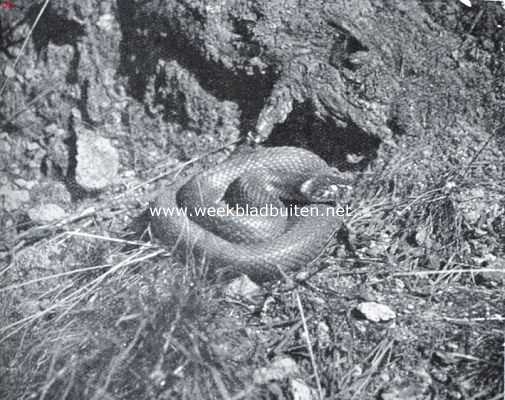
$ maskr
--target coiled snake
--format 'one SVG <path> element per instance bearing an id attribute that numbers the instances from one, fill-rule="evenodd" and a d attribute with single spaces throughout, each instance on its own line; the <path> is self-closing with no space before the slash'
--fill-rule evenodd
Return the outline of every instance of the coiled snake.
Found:
<path id="1" fill-rule="evenodd" d="M 296 270 L 315 259 L 322 251 L 335 230 L 339 228 L 342 218 L 336 215 L 335 210 L 328 202 L 342 182 L 335 169 L 330 168 L 324 160 L 307 150 L 293 147 L 273 147 L 256 149 L 247 153 L 240 153 L 204 173 L 195 176 L 179 187 L 164 192 L 151 204 L 151 228 L 155 236 L 168 245 L 186 261 L 204 262 L 213 269 L 223 268 L 238 273 L 243 273 L 258 282 L 279 278 L 282 274 L 280 270 L 287 272 Z M 251 192 L 255 193 L 249 201 L 253 207 L 270 206 L 270 215 L 272 209 L 294 212 L 287 217 L 275 216 L 254 216 L 251 208 L 249 217 L 239 215 L 234 205 L 246 206 Z M 236 210 L 223 215 L 196 216 L 197 210 L 223 209 L 228 205 L 228 209 Z M 152 212 L 154 208 L 163 209 L 169 212 L 157 214 Z M 228 193 L 236 185 L 235 193 Z"/>

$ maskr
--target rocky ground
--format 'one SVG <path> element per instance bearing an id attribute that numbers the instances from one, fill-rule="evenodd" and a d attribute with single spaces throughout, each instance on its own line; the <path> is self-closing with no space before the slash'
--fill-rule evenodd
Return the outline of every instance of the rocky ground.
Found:
<path id="1" fill-rule="evenodd" d="M 456 0 L 443 2 L 358 0 L 345 2 L 251 1 L 39 1 L 0 1 L 0 228 L 0 399 L 169 399 L 173 398 L 414 399 L 502 399 L 504 388 L 505 187 L 504 183 L 505 11 L 498 2 L 481 2 L 468 7 Z M 158 192 L 174 180 L 220 161 L 248 134 L 264 145 L 295 145 L 311 149 L 355 179 L 351 216 L 321 258 L 290 282 L 276 282 L 260 287 L 244 278 L 228 282 L 209 281 L 198 265 L 181 265 L 149 235 L 133 235 L 136 219 Z"/>

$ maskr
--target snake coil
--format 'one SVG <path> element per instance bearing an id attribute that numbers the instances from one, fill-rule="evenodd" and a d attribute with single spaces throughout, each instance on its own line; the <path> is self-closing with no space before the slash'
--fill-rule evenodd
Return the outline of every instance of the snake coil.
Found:
<path id="1" fill-rule="evenodd" d="M 326 203 L 308 204 L 311 200 L 303 197 L 302 190 L 318 193 L 318 185 L 322 182 L 334 188 L 335 170 L 329 167 L 325 161 L 308 150 L 292 147 L 270 147 L 237 154 L 211 169 L 193 177 L 178 187 L 163 192 L 151 205 L 151 228 L 154 235 L 167 245 L 186 262 L 204 263 L 214 270 L 221 268 L 237 273 L 243 273 L 258 282 L 276 279 L 282 276 L 281 270 L 285 273 L 299 269 L 315 259 L 323 250 L 335 230 L 339 228 L 342 218 L 336 215 L 335 208 Z M 262 205 L 297 202 L 304 200 L 305 204 L 300 206 L 297 213 L 284 219 L 273 216 L 264 218 L 252 216 L 244 217 L 245 227 L 240 226 L 240 216 L 226 215 L 216 217 L 196 215 L 197 211 L 227 206 L 224 199 L 230 186 L 250 175 L 250 180 L 245 179 L 245 186 L 260 193 L 254 200 L 254 206 Z M 157 207 L 168 212 L 152 212 Z"/>

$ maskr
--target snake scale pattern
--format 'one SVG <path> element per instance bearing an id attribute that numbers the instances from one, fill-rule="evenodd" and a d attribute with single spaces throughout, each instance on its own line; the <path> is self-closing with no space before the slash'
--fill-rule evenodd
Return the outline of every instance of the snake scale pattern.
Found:
<path id="1" fill-rule="evenodd" d="M 268 194 L 284 201 L 299 201 L 301 196 L 299 187 L 317 182 L 318 177 L 334 176 L 334 172 L 325 161 L 310 151 L 293 147 L 270 147 L 233 155 L 221 164 L 193 177 L 181 185 L 165 191 L 151 204 L 151 208 L 156 207 L 176 210 L 185 208 L 186 212 L 150 216 L 152 233 L 187 262 L 205 263 L 213 271 L 223 268 L 227 271 L 246 274 L 254 281 L 261 282 L 280 278 L 283 273 L 299 270 L 320 255 L 334 231 L 340 227 L 342 219 L 334 214 L 329 203 L 305 204 L 303 208 L 312 207 L 311 213 L 288 216 L 284 224 L 278 216 L 277 221 L 267 218 L 246 219 L 253 227 L 250 237 L 247 228 L 240 232 L 238 217 L 228 225 L 226 216 L 218 218 L 192 216 L 190 211 L 197 207 L 222 206 L 225 194 L 229 187 L 247 175 L 254 177 L 248 182 L 261 185 L 263 179 L 268 184 L 252 189 L 259 192 L 267 190 Z M 260 235 L 264 240 L 254 236 L 254 226 L 259 223 Z M 265 204 L 260 194 L 256 203 Z"/>

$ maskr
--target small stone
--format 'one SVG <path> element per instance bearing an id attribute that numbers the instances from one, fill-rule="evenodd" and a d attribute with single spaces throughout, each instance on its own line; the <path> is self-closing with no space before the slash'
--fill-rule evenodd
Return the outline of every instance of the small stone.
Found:
<path id="1" fill-rule="evenodd" d="M 14 182 L 18 187 L 25 188 L 29 190 L 33 188 L 37 183 L 34 181 L 27 181 L 21 178 L 17 178 L 19 179 L 15 179 Z"/>
<path id="2" fill-rule="evenodd" d="M 100 136 L 88 130 L 80 129 L 78 133 L 77 144 L 77 156 L 76 179 L 77 183 L 86 189 L 91 190 L 95 190 L 102 189 L 113 183 L 118 174 L 119 166 L 119 154 L 108 139 Z"/>
<path id="3" fill-rule="evenodd" d="M 225 291 L 225 295 L 232 297 L 244 297 L 248 298 L 252 297 L 258 293 L 260 289 L 260 287 L 247 277 L 247 276 L 243 275 L 233 280 L 226 286 Z"/>
<path id="4" fill-rule="evenodd" d="M 359 315 L 368 320 L 374 322 L 383 322 L 391 320 L 396 318 L 396 313 L 389 307 L 385 305 L 379 303 L 373 302 L 365 302 L 360 304 L 356 307 L 356 311 L 360 314 Z"/>
<path id="5" fill-rule="evenodd" d="M 401 279 L 395 278 L 394 281 L 396 288 L 400 291 L 404 289 L 405 288 L 405 284 L 404 283 Z"/>
<path id="6" fill-rule="evenodd" d="M 5 66 L 4 73 L 5 77 L 11 79 L 15 77 L 16 76 L 16 72 L 15 71 L 11 66 L 7 66 L 6 68 Z"/>
<path id="7" fill-rule="evenodd" d="M 100 16 L 98 21 L 96 25 L 101 29 L 107 31 L 111 31 L 114 27 L 115 23 L 115 19 L 113 15 L 111 14 L 105 14 Z"/>
<path id="8" fill-rule="evenodd" d="M 384 372 L 383 372 L 380 374 L 380 378 L 383 382 L 387 382 L 386 383 L 391 381 L 391 378 L 388 373 Z"/>
<path id="9" fill-rule="evenodd" d="M 455 400 L 459 400 L 463 398 L 463 396 L 460 392 L 453 390 L 448 392 L 448 399 Z"/>
<path id="10" fill-rule="evenodd" d="M 347 155 L 346 153 L 346 160 L 347 162 L 352 164 L 356 164 L 362 161 L 365 157 L 365 156 L 352 153 L 348 153 Z"/>
<path id="11" fill-rule="evenodd" d="M 330 338 L 330 329 L 326 323 L 324 321 L 320 321 L 317 325 L 317 334 L 318 342 L 322 345 L 329 345 L 331 341 Z"/>
<path id="12" fill-rule="evenodd" d="M 290 389 L 293 396 L 293 400 L 310 400 L 318 398 L 317 393 L 315 389 L 307 385 L 304 381 L 297 379 L 290 379 Z"/>
<path id="13" fill-rule="evenodd" d="M 29 210 L 28 214 L 30 218 L 34 221 L 46 222 L 50 222 L 64 218 L 68 214 L 62 208 L 55 204 L 48 203 L 50 204 L 42 204 Z"/>
<path id="14" fill-rule="evenodd" d="M 418 230 L 415 236 L 415 239 L 418 245 L 428 247 L 426 248 L 431 248 L 432 246 L 432 242 L 430 232 L 428 228 L 427 227 L 423 227 Z"/>
<path id="15" fill-rule="evenodd" d="M 56 124 L 54 123 L 47 125 L 43 128 L 44 133 L 45 133 L 49 136 L 55 136 L 64 137 L 65 135 L 65 131 Z"/>
<path id="16" fill-rule="evenodd" d="M 455 342 L 448 342 L 446 345 L 447 348 L 453 351 L 457 351 L 459 348 L 459 344 Z"/>
<path id="17" fill-rule="evenodd" d="M 446 372 L 442 370 L 433 368 L 430 372 L 431 372 L 431 376 L 437 381 L 443 383 L 447 383 L 449 379 L 449 378 Z"/>
<path id="18" fill-rule="evenodd" d="M 39 149 L 40 149 L 40 145 L 34 141 L 30 141 L 26 143 L 26 149 L 30 151 L 35 151 Z"/>
<path id="19" fill-rule="evenodd" d="M 267 367 L 260 368 L 254 371 L 253 377 L 255 384 L 265 384 L 271 381 L 278 381 L 297 374 L 299 373 L 299 369 L 297 364 L 292 358 L 288 357 L 280 357 L 282 358 L 277 358 Z"/>
<path id="20" fill-rule="evenodd" d="M 426 388 L 421 385 L 412 384 L 406 387 L 392 387 L 387 389 L 380 394 L 379 398 L 382 400 L 427 400 L 431 398 L 428 394 Z"/>
<path id="21" fill-rule="evenodd" d="M 74 119 L 80 123 L 82 120 L 82 115 L 79 109 L 75 107 L 71 109 L 71 114 Z"/>

